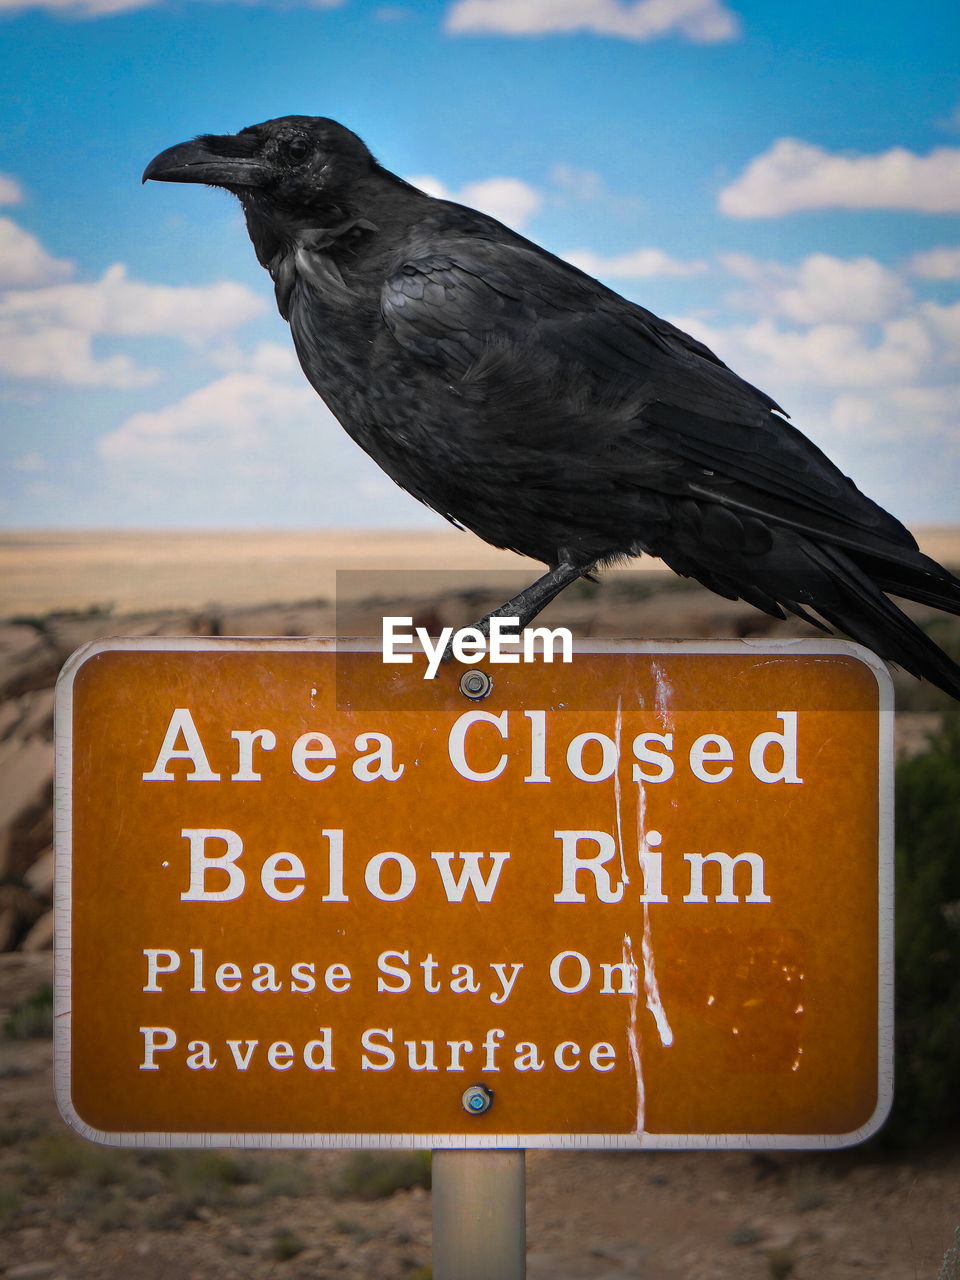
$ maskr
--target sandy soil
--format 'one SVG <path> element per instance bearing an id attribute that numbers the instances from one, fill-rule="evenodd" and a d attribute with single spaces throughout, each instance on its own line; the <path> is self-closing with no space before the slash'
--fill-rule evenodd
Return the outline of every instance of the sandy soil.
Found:
<path id="1" fill-rule="evenodd" d="M 3 615 L 42 614 L 55 610 L 97 607 L 122 614 L 139 611 L 331 599 L 337 594 L 357 598 L 369 592 L 376 574 L 391 575 L 399 571 L 448 575 L 448 586 L 463 569 L 496 575 L 520 569 L 533 578 L 538 566 L 510 553 L 493 550 L 470 534 L 442 528 L 435 531 L 272 531 L 128 532 L 104 531 L 8 532 L 0 535 L 0 587 Z"/>
<path id="2" fill-rule="evenodd" d="M 7 617 L 95 607 L 120 614 L 165 608 L 197 608 L 325 599 L 362 599 L 381 590 L 407 594 L 396 582 L 397 573 L 429 574 L 438 591 L 456 585 L 465 570 L 482 575 L 486 583 L 520 583 L 536 576 L 543 567 L 510 553 L 492 549 L 471 534 L 441 527 L 427 531 L 135 531 L 20 531 L 0 533 L 0 614 Z M 960 564 L 960 528 L 932 528 L 918 531 L 922 548 L 944 564 Z M 661 562 L 646 558 L 632 563 L 631 573 L 662 569 Z"/>

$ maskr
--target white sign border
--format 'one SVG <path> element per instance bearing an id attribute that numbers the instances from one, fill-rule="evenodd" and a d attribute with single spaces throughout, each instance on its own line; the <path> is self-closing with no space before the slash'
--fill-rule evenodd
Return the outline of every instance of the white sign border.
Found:
<path id="1" fill-rule="evenodd" d="M 91 1126 L 74 1109 L 71 1089 L 73 694 L 76 675 L 84 664 L 100 653 L 138 651 L 197 652 L 382 651 L 377 638 L 249 637 L 149 637 L 101 638 L 79 647 L 64 664 L 57 683 L 55 700 L 54 887 L 54 1079 L 56 1102 L 63 1121 L 79 1135 L 95 1143 L 125 1148 L 356 1149 L 448 1149 L 453 1150 L 529 1148 L 567 1150 L 829 1150 L 855 1145 L 873 1136 L 884 1124 L 893 1101 L 894 910 L 893 685 L 885 663 L 865 647 L 844 639 L 732 640 L 574 640 L 572 653 L 691 654 L 760 654 L 774 658 L 798 655 L 850 656 L 870 669 L 877 680 L 879 693 L 878 818 L 878 1097 L 873 1116 L 859 1128 L 846 1134 L 604 1134 L 506 1133 L 490 1134 L 302 1133 L 250 1132 L 230 1133 L 102 1131 Z"/>

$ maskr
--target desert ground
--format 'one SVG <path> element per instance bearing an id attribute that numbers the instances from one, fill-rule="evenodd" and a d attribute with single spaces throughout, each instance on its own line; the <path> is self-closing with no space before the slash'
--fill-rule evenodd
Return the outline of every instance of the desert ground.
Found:
<path id="1" fill-rule="evenodd" d="M 365 530 L 275 531 L 0 531 L 0 617 L 98 610 L 121 616 L 158 610 L 191 610 L 339 599 L 353 602 L 374 596 L 401 597 L 404 593 L 453 592 L 477 581 L 497 591 L 503 585 L 520 587 L 544 569 L 535 562 L 488 546 L 468 532 L 443 527 L 427 531 L 375 531 Z M 920 548 L 943 564 L 960 565 L 960 528 L 930 527 L 917 531 Z M 644 580 L 649 573 L 664 573 L 662 562 L 646 557 L 612 573 L 617 578 Z"/>
<path id="2" fill-rule="evenodd" d="M 350 1152 L 126 1152 L 93 1146 L 74 1136 L 58 1117 L 53 1096 L 49 1008 L 43 993 L 52 979 L 52 687 L 61 664 L 80 643 L 106 635 L 376 635 L 384 611 L 409 612 L 429 623 L 464 625 L 533 578 L 538 568 L 451 530 L 434 533 L 7 533 L 0 536 L 0 953 L 0 1210 L 0 1273 L 5 1280 L 264 1279 L 429 1280 L 431 1211 L 425 1159 L 379 1163 Z M 960 1279 L 960 1260 L 943 1262 L 960 1222 L 960 1137 L 947 1134 L 918 1150 L 892 1155 L 873 1147 L 837 1152 L 527 1152 L 528 1275 L 550 1280 L 849 1280 Z M 650 565 L 607 574 L 602 584 L 573 588 L 552 605 L 548 620 L 583 636 L 695 637 L 809 634 L 800 622 L 775 623 L 740 603 L 721 600 Z M 943 698 L 906 677 L 897 677 L 899 752 L 919 751 L 942 715 Z M 960 565 L 960 530 L 921 530 L 923 548 L 953 567 Z"/>
<path id="3" fill-rule="evenodd" d="M 496 551 L 469 534 L 446 528 L 435 531 L 374 531 L 362 530 L 283 532 L 179 531 L 166 532 L 42 531 L 0 533 L 0 610 L 4 616 L 98 609 L 121 615 L 165 609 L 196 609 L 326 600 L 376 593 L 378 578 L 384 591 L 401 594 L 389 586 L 396 573 L 430 574 L 432 588 L 454 588 L 464 570 L 493 583 L 514 572 L 535 576 L 538 566 L 510 553 Z"/>

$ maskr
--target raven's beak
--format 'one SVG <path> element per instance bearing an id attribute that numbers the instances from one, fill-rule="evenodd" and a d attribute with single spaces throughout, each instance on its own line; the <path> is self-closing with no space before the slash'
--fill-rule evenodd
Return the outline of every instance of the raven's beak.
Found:
<path id="1" fill-rule="evenodd" d="M 148 165 L 142 174 L 142 183 L 150 179 L 161 181 L 205 184 L 228 188 L 259 187 L 269 175 L 269 168 L 255 159 L 218 152 L 217 144 L 221 140 L 214 137 L 204 137 L 176 145 L 158 154 Z M 233 137 L 228 140 L 235 145 Z"/>

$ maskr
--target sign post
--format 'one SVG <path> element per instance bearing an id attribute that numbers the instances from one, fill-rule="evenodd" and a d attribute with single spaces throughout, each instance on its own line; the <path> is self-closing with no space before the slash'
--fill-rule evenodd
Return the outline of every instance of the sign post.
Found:
<path id="1" fill-rule="evenodd" d="M 523 1150 L 479 1151 L 435 1150 L 432 1163 L 433 1229 L 433 1277 L 438 1280 L 522 1280 L 525 1275 L 525 1159 Z"/>
<path id="2" fill-rule="evenodd" d="M 58 685 L 56 1047 L 57 1098 L 66 1121 L 92 1140 L 127 1145 L 434 1147 L 437 1151 L 438 1274 L 468 1275 L 459 1250 L 469 1229 L 507 1254 L 522 1252 L 523 1220 L 503 1205 L 522 1189 L 522 1147 L 826 1147 L 861 1141 L 883 1123 L 891 1095 L 892 921 L 892 697 L 885 667 L 850 642 L 580 642 L 569 662 L 479 663 L 476 677 L 453 662 L 429 677 L 423 658 L 386 664 L 376 641 L 149 639 L 94 642 L 70 659 Z M 511 1172 L 490 1179 L 467 1153 L 487 1149 Z"/>

